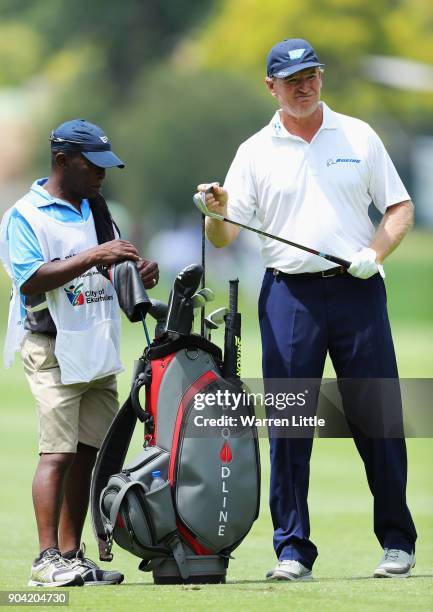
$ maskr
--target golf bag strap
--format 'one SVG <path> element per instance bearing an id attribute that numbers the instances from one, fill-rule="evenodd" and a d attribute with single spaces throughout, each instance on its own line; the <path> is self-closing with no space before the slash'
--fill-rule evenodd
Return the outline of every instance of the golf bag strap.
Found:
<path id="1" fill-rule="evenodd" d="M 98 545 L 100 561 L 112 561 L 112 556 L 110 552 L 111 547 L 106 528 L 100 512 L 100 499 L 102 491 L 107 485 L 109 479 L 112 475 L 121 471 L 136 424 L 137 417 L 131 405 L 130 396 L 115 417 L 108 431 L 98 454 L 92 478 L 90 507 L 92 514 L 92 526 Z"/>
<path id="2" fill-rule="evenodd" d="M 145 495 L 146 491 L 145 485 L 139 481 L 132 481 L 125 484 L 119 491 L 113 503 L 110 511 L 109 524 L 107 524 L 106 529 L 108 532 L 109 536 L 111 536 L 113 530 L 120 510 L 121 505 L 126 494 L 131 488 L 138 487 Z"/>
<path id="3" fill-rule="evenodd" d="M 131 388 L 130 397 L 132 407 L 137 417 L 141 422 L 146 424 L 148 429 L 150 429 L 153 433 L 153 419 L 152 415 L 141 407 L 139 397 L 140 389 L 144 386 L 150 386 L 152 379 L 152 371 L 150 362 L 143 360 L 140 366 L 141 371 L 139 371 L 134 380 Z"/>

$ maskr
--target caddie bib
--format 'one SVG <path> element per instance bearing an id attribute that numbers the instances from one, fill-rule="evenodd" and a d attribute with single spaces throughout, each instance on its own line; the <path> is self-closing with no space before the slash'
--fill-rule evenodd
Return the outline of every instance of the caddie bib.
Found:
<path id="1" fill-rule="evenodd" d="M 55 353 L 60 367 L 62 383 L 67 384 L 86 382 L 117 373 L 123 370 L 119 356 L 120 332 L 120 312 L 117 297 L 113 285 L 93 267 L 78 277 L 56 289 L 46 292 L 47 305 L 57 330 Z M 18 211 L 30 224 L 38 240 L 45 261 L 63 260 L 98 245 L 92 214 L 86 221 L 76 223 L 66 223 L 46 215 L 31 203 L 21 200 L 15 206 Z"/>
<path id="2" fill-rule="evenodd" d="M 9 368 L 13 364 L 15 353 L 20 350 L 24 335 L 23 321 L 21 317 L 20 298 L 20 293 L 13 276 L 12 268 L 9 256 L 9 248 L 7 234 L 7 230 L 11 213 L 13 209 L 11 207 L 4 215 L 0 227 L 0 257 L 6 272 L 10 278 L 12 285 L 10 300 L 7 329 L 5 337 L 3 355 L 5 368 Z"/>

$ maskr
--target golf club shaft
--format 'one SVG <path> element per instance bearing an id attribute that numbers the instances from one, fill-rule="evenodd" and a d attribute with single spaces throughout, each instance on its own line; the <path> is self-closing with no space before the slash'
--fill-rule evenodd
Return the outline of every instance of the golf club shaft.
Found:
<path id="1" fill-rule="evenodd" d="M 203 270 L 202 279 L 202 287 L 204 289 L 206 280 L 205 278 L 206 250 L 205 227 L 205 216 L 202 212 L 201 243 L 201 260 Z M 203 338 L 205 335 L 205 306 L 204 304 L 201 310 L 200 327 L 200 332 Z"/>
<path id="2" fill-rule="evenodd" d="M 288 245 L 321 257 L 347 269 L 351 266 L 351 262 L 341 258 L 310 248 L 263 231 L 241 223 L 229 219 L 221 214 L 221 220 L 239 227 L 253 232 L 265 237 L 267 237 Z"/>

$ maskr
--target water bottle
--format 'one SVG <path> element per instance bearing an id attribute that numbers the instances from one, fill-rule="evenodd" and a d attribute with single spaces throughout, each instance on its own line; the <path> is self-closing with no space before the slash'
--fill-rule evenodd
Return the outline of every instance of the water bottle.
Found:
<path id="1" fill-rule="evenodd" d="M 164 485 L 165 484 L 165 480 L 161 477 L 161 471 L 157 470 L 156 471 L 152 471 L 152 481 L 150 487 L 150 492 L 154 490 L 158 489 Z"/>

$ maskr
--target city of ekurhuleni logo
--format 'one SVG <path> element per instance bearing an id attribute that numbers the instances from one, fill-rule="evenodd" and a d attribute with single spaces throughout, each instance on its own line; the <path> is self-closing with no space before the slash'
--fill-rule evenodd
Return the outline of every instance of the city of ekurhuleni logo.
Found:
<path id="1" fill-rule="evenodd" d="M 71 285 L 67 288 L 64 289 L 69 300 L 72 306 L 79 306 L 84 304 L 84 295 L 81 290 L 83 283 L 78 284 L 80 285 Z"/>

